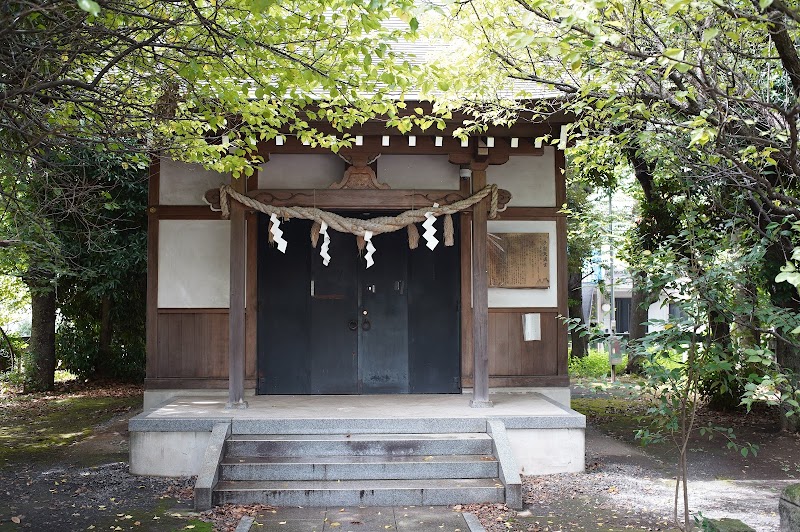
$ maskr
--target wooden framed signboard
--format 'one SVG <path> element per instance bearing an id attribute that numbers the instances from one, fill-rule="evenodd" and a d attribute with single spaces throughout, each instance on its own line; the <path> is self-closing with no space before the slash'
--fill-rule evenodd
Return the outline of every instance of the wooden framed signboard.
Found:
<path id="1" fill-rule="evenodd" d="M 549 273 L 549 233 L 495 233 L 490 235 L 488 268 L 489 288 L 549 288 L 550 284 Z"/>

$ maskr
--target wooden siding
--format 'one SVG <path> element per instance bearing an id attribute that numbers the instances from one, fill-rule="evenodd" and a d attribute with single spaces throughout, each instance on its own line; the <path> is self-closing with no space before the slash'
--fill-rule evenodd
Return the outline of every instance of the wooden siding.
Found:
<path id="1" fill-rule="evenodd" d="M 158 331 L 157 348 L 148 355 L 148 372 L 146 383 L 148 389 L 161 388 L 227 388 L 229 354 L 228 350 L 229 324 L 227 309 L 158 309 L 157 324 Z M 255 374 L 255 365 L 254 354 L 248 353 L 246 364 L 247 370 L 246 379 L 254 384 Z"/>
<path id="2" fill-rule="evenodd" d="M 556 309 L 515 308 L 517 309 L 497 308 L 489 310 L 488 330 L 489 334 L 489 370 L 491 386 L 564 385 L 559 370 L 560 323 Z M 522 315 L 530 312 L 541 313 L 542 340 L 538 341 L 523 341 Z M 471 367 L 464 365 L 463 383 L 467 386 L 472 382 Z"/>

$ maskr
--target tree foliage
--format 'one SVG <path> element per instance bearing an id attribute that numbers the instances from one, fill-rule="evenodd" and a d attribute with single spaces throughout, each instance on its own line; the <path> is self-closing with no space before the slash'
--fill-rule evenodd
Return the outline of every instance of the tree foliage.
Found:
<path id="1" fill-rule="evenodd" d="M 70 325 L 81 329 L 73 338 L 93 337 L 81 320 L 95 313 L 89 302 L 99 297 L 103 315 L 109 317 L 108 294 L 139 286 L 125 277 L 143 268 L 132 247 L 142 243 L 143 235 L 119 242 L 129 207 L 121 203 L 120 188 L 141 186 L 141 170 L 150 154 L 165 154 L 234 176 L 249 175 L 262 160 L 257 149 L 258 142 L 283 134 L 297 135 L 306 142 L 336 148 L 351 141 L 341 131 L 378 115 L 406 131 L 415 120 L 430 127 L 436 119 L 403 115 L 404 103 L 397 99 L 412 80 L 413 70 L 392 51 L 391 44 L 417 31 L 411 0 L 383 1 L 328 0 L 321 2 L 254 0 L 187 1 L 91 0 L 51 0 L 43 3 L 24 0 L 4 4 L 0 17 L 0 271 L 21 276 L 32 291 L 33 313 L 31 368 L 37 369 L 32 386 L 45 389 L 52 385 L 56 292 L 62 312 L 75 316 Z M 102 335 L 101 349 L 112 349 L 114 342 Z M 96 371 L 96 364 L 86 362 L 80 371 Z M 135 304 L 118 301 L 122 309 L 133 310 Z M 328 123 L 324 131 L 312 126 L 317 121 Z M 388 21 L 394 15 L 404 22 Z"/>
<path id="2" fill-rule="evenodd" d="M 326 118 L 339 130 L 379 113 L 395 111 L 386 95 L 391 91 L 402 91 L 410 77 L 388 45 L 415 29 L 410 2 L 332 0 L 321 2 L 250 0 L 140 2 L 136 0 L 83 1 L 55 0 L 48 2 L 13 2 L 0 13 L 0 128 L 4 134 L 3 152 L 7 155 L 35 156 L 55 140 L 77 144 L 97 143 L 113 150 L 130 138 L 126 147 L 154 149 L 171 147 L 220 171 L 241 172 L 255 152 L 255 141 L 274 137 L 281 128 L 313 136 L 302 110 L 316 102 L 317 115 Z M 405 17 L 407 25 L 381 26 L 390 15 Z M 318 136 L 316 142 L 333 143 L 334 139 Z"/>
<path id="3" fill-rule="evenodd" d="M 474 129 L 481 130 L 487 123 L 545 119 L 553 110 L 573 115 L 569 136 L 579 143 L 613 147 L 609 160 L 626 159 L 641 188 L 641 220 L 632 233 L 626 258 L 645 283 L 686 311 L 661 333 L 649 335 L 642 344 L 662 351 L 671 345 L 686 354 L 684 366 L 655 383 L 665 404 L 654 415 L 684 446 L 695 406 L 704 395 L 727 389 L 746 390 L 745 399 L 776 397 L 792 410 L 797 387 L 791 372 L 800 362 L 800 345 L 791 332 L 796 326 L 800 300 L 794 287 L 775 279 L 796 280 L 794 265 L 787 265 L 799 238 L 792 226 L 800 220 L 800 161 L 798 157 L 798 113 L 800 109 L 800 59 L 798 49 L 800 7 L 780 0 L 748 1 L 669 0 L 659 3 L 630 0 L 584 0 L 578 3 L 561 0 L 474 0 L 450 4 L 455 21 L 443 24 L 475 52 L 444 75 L 466 80 L 488 71 L 480 97 L 464 97 L 464 86 L 455 86 L 447 98 L 476 114 Z M 609 155 L 600 148 L 585 164 L 608 168 Z M 517 99 L 508 97 L 509 78 Z M 657 285 L 659 279 L 669 279 L 673 286 Z M 682 527 L 691 528 L 687 512 Z"/>

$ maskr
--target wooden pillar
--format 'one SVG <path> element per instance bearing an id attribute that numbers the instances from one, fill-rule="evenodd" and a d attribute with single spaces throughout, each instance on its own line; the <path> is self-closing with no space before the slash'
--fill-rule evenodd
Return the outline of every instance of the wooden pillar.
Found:
<path id="1" fill-rule="evenodd" d="M 488 197 L 473 206 L 472 227 L 472 293 L 473 315 L 472 322 L 473 348 L 473 397 L 471 401 L 471 407 L 491 407 L 493 403 L 489 399 L 488 318 L 488 276 L 487 221 L 490 198 Z M 472 162 L 470 166 L 472 173 L 473 193 L 486 186 L 486 173 L 487 163 Z"/>
<path id="2" fill-rule="evenodd" d="M 230 292 L 229 325 L 229 399 L 227 404 L 228 408 L 247 408 L 247 404 L 244 400 L 245 359 L 245 334 L 246 330 L 245 313 L 246 279 L 246 218 L 244 206 L 235 201 L 230 201 Z M 232 185 L 238 192 L 245 192 L 246 186 L 244 178 L 232 179 Z"/>

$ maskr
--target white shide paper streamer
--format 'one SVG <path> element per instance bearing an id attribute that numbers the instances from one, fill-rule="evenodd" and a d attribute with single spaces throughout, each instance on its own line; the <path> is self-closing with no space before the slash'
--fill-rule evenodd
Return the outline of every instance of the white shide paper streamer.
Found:
<path id="1" fill-rule="evenodd" d="M 436 228 L 435 230 L 434 226 L 436 219 L 432 212 L 428 212 L 425 214 L 426 220 L 422 225 L 426 230 L 423 235 L 426 241 L 426 245 L 431 251 L 439 244 L 439 240 L 435 238 Z M 438 203 L 434 203 L 433 207 L 437 208 L 439 207 Z"/>
<path id="2" fill-rule="evenodd" d="M 276 215 L 272 214 L 270 218 L 272 225 L 270 232 L 273 236 L 273 240 L 277 246 L 278 250 L 282 252 L 286 254 L 287 242 L 283 237 L 282 239 L 283 232 L 280 228 L 280 221 Z"/>
<path id="3" fill-rule="evenodd" d="M 328 251 L 330 244 L 330 237 L 327 231 L 328 230 L 328 226 L 326 222 L 322 221 L 321 224 L 320 232 L 323 236 L 323 241 L 320 250 L 320 255 L 325 266 L 329 264 L 331 257 Z"/>
<path id="4" fill-rule="evenodd" d="M 364 235 L 364 239 L 366 243 L 366 249 L 367 251 L 365 255 L 366 269 L 370 267 L 375 263 L 372 257 L 376 250 L 371 240 L 373 235 L 373 231 L 366 231 Z"/>

